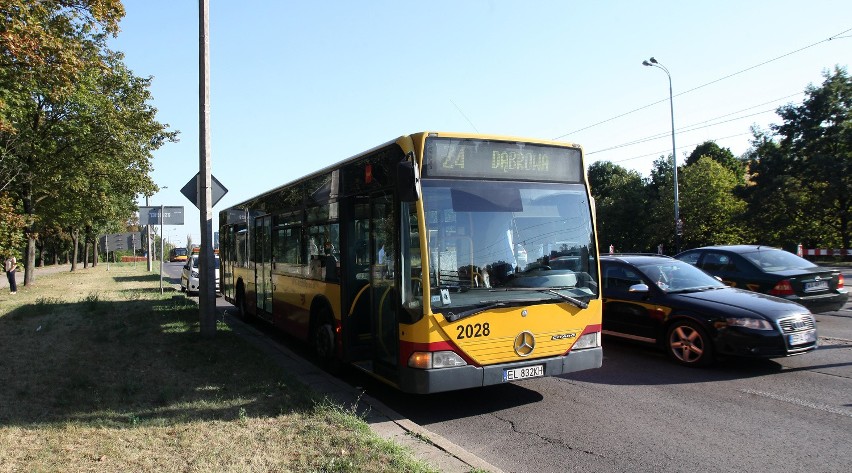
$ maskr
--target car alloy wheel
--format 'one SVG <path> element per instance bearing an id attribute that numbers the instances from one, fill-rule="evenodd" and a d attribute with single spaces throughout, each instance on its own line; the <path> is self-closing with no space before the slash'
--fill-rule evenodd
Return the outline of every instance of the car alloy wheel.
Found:
<path id="1" fill-rule="evenodd" d="M 673 322 L 667 333 L 667 352 L 679 363 L 688 366 L 707 366 L 712 362 L 713 356 L 713 348 L 710 340 L 706 333 L 699 325 L 694 322 L 686 320 Z"/>

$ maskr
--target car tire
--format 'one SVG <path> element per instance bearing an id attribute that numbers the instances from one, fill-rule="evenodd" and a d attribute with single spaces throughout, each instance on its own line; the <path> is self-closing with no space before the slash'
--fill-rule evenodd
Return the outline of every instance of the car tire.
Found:
<path id="1" fill-rule="evenodd" d="M 712 342 L 706 332 L 700 325 L 693 321 L 684 319 L 673 322 L 669 327 L 666 333 L 665 345 L 667 353 L 678 363 L 685 366 L 702 367 L 710 365 L 713 361 L 714 353 Z"/>

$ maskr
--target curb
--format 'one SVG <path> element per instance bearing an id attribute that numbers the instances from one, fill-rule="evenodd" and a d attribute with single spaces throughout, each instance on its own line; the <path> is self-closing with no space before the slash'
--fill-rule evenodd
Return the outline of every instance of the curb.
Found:
<path id="1" fill-rule="evenodd" d="M 502 473 L 501 470 L 449 440 L 409 420 L 374 398 L 358 390 L 329 374 L 284 346 L 271 340 L 258 330 L 229 313 L 227 307 L 220 306 L 215 309 L 234 332 L 268 354 L 282 367 L 294 375 L 297 379 L 320 395 L 324 395 L 347 408 L 355 410 L 368 424 L 373 432 L 382 438 L 390 440 L 411 450 L 414 456 L 441 472 L 454 473 L 465 473 L 474 470 Z"/>

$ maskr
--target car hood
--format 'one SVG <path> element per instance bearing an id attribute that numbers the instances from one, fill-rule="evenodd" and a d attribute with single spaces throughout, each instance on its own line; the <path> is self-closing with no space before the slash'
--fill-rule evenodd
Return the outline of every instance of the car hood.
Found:
<path id="1" fill-rule="evenodd" d="M 670 294 L 669 297 L 679 301 L 679 305 L 703 312 L 718 310 L 722 310 L 732 315 L 749 316 L 753 317 L 757 315 L 773 320 L 809 312 L 806 308 L 796 303 L 773 296 L 734 288 L 722 288 L 710 290 Z"/>

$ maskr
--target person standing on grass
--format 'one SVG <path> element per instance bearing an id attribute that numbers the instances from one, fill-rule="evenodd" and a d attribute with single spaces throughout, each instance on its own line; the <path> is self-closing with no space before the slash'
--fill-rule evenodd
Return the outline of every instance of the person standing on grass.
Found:
<path id="1" fill-rule="evenodd" d="M 16 294 L 16 276 L 17 264 L 15 256 L 9 256 L 4 263 L 4 268 L 9 282 L 10 294 Z"/>

